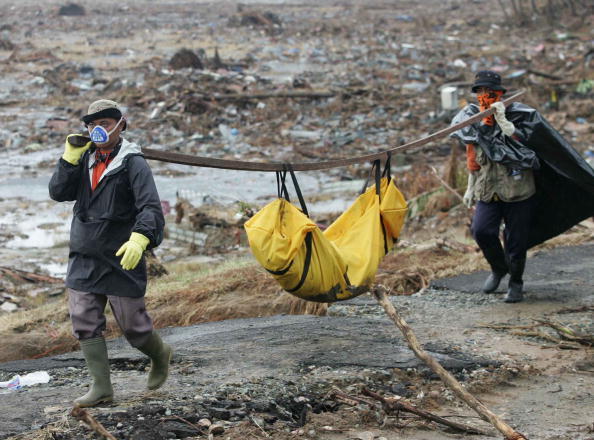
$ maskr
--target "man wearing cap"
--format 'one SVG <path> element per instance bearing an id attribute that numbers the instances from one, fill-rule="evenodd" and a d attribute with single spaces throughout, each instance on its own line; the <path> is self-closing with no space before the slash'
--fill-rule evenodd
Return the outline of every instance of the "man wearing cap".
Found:
<path id="1" fill-rule="evenodd" d="M 469 173 L 469 183 L 465 199 L 468 205 L 476 200 L 476 208 L 471 228 L 474 238 L 481 249 L 491 268 L 491 272 L 483 287 L 484 293 L 492 293 L 497 289 L 502 278 L 509 272 L 510 276 L 507 295 L 504 302 L 519 302 L 522 298 L 523 275 L 526 258 L 528 230 L 532 213 L 533 196 L 535 192 L 534 176 L 531 168 L 512 167 L 490 160 L 475 143 L 467 143 L 466 148 Z M 482 120 L 482 129 L 498 131 L 497 137 L 514 137 L 515 126 L 507 120 L 501 98 L 506 91 L 502 85 L 500 75 L 491 71 L 479 71 L 471 90 L 477 96 L 480 112 L 495 106 L 497 113 Z M 505 224 L 504 239 L 506 253 L 498 236 L 502 220 Z"/>
<path id="2" fill-rule="evenodd" d="M 70 236 L 69 261 L 66 282 L 69 293 L 69 309 L 75 337 L 79 340 L 93 383 L 88 393 L 75 400 L 75 404 L 85 407 L 111 401 L 113 397 L 107 349 L 103 333 L 106 323 L 104 311 L 108 301 L 118 324 L 129 343 L 151 358 L 151 367 L 148 380 L 148 389 L 158 389 L 167 379 L 172 350 L 153 330 L 152 321 L 146 310 L 144 301 L 147 279 L 144 251 L 159 245 L 163 238 L 164 219 L 158 194 L 151 171 L 138 145 L 122 138 L 121 134 L 128 126 L 118 103 L 103 99 L 92 103 L 82 119 L 90 135 L 69 135 L 66 139 L 64 152 L 49 183 L 50 198 L 57 201 L 75 201 Z"/>
<path id="3" fill-rule="evenodd" d="M 594 171 L 585 161 L 539 113 L 531 107 L 515 102 L 506 108 L 501 100 L 506 91 L 498 73 L 487 70 L 477 72 L 472 88 L 480 105 L 470 104 L 461 110 L 451 123 L 457 124 L 479 112 L 495 107 L 495 114 L 452 134 L 466 145 L 467 167 L 469 171 L 468 185 L 464 200 L 468 208 L 477 203 L 470 231 L 492 269 L 482 289 L 486 293 L 495 292 L 504 276 L 510 274 L 505 303 L 515 303 L 523 300 L 523 276 L 528 249 L 565 231 L 594 213 Z M 503 246 L 499 238 L 500 226 L 504 222 Z"/>

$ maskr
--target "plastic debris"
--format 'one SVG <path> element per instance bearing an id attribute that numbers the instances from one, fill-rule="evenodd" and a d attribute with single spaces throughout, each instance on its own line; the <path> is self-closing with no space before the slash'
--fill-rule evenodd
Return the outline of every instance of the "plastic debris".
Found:
<path id="1" fill-rule="evenodd" d="M 11 390 L 18 390 L 23 387 L 47 383 L 50 381 L 50 376 L 47 371 L 34 371 L 36 372 L 29 373 L 23 376 L 17 375 L 13 376 L 9 381 L 0 382 L 0 388 L 7 388 Z"/>

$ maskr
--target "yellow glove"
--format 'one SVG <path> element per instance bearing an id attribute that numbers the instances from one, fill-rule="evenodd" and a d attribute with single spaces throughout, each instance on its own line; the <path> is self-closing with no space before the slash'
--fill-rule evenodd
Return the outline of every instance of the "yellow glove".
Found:
<path id="1" fill-rule="evenodd" d="M 67 136 L 65 143 L 65 150 L 62 157 L 63 159 L 73 165 L 78 165 L 80 159 L 84 153 L 86 151 L 90 148 L 92 144 L 91 139 L 83 135 L 75 134 L 71 134 Z"/>
<path id="2" fill-rule="evenodd" d="M 124 270 L 132 270 L 137 266 L 141 259 L 150 241 L 149 239 L 140 233 L 132 232 L 129 240 L 121 246 L 114 256 L 124 255 L 121 261 L 121 265 Z"/>

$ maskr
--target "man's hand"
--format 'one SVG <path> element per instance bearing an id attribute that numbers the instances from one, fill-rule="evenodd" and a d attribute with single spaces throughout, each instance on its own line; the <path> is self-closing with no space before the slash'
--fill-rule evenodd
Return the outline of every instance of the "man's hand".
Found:
<path id="1" fill-rule="evenodd" d="M 65 150 L 62 156 L 64 160 L 73 165 L 78 165 L 79 162 L 83 154 L 90 148 L 92 144 L 91 139 L 83 135 L 75 134 L 71 134 L 67 136 L 65 143 Z"/>
<path id="2" fill-rule="evenodd" d="M 474 173 L 470 172 L 468 176 L 467 188 L 465 193 L 463 197 L 463 203 L 467 208 L 471 209 L 476 201 L 474 193 L 475 177 Z"/>
<path id="3" fill-rule="evenodd" d="M 513 123 L 507 120 L 505 113 L 505 108 L 504 104 L 500 101 L 491 104 L 491 107 L 495 109 L 494 117 L 504 135 L 508 136 L 512 136 L 515 131 L 515 127 Z"/>
<path id="4" fill-rule="evenodd" d="M 150 241 L 149 239 L 140 233 L 132 232 L 129 241 L 125 242 L 114 255 L 119 256 L 123 255 L 121 261 L 121 265 L 124 270 L 132 270 L 137 266 L 141 259 L 144 252 Z"/>

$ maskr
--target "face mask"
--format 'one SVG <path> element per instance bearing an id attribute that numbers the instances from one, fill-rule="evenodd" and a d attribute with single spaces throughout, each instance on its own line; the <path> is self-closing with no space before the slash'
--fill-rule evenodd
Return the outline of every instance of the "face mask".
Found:
<path id="1" fill-rule="evenodd" d="M 108 142 L 111 134 L 116 130 L 119 125 L 123 120 L 123 116 L 114 127 L 113 129 L 108 132 L 104 127 L 100 126 L 96 126 L 91 130 L 89 131 L 91 140 L 93 142 L 96 144 L 103 144 Z"/>

